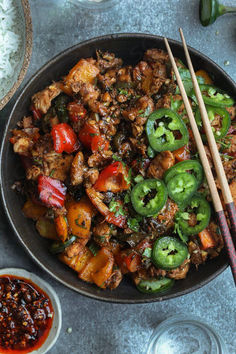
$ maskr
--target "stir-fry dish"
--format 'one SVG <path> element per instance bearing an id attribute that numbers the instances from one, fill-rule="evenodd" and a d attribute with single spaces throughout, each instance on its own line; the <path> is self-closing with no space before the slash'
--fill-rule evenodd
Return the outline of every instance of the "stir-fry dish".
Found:
<path id="1" fill-rule="evenodd" d="M 15 153 L 19 154 L 25 169 L 25 180 L 14 183 L 14 187 L 27 198 L 23 208 L 24 215 L 36 221 L 36 228 L 41 236 L 52 240 L 50 252 L 78 273 L 78 277 L 84 281 L 96 284 L 99 288 L 117 288 L 125 274 L 131 277 L 138 290 L 147 293 L 156 293 L 167 291 L 175 281 L 186 277 L 191 265 L 196 268 L 210 259 L 218 256 L 224 245 L 220 231 L 215 221 L 211 198 L 184 106 L 167 53 L 157 49 L 148 49 L 144 55 L 143 60 L 134 66 L 126 65 L 112 53 L 97 51 L 96 58 L 80 59 L 65 77 L 33 95 L 29 115 L 22 118 L 10 139 Z M 197 76 L 233 196 L 236 198 L 236 137 L 234 100 L 226 93 L 214 85 L 209 75 L 203 70 L 198 70 Z M 193 109 L 211 166 L 212 162 L 189 72 L 181 61 L 176 59 L 177 64 Z"/>

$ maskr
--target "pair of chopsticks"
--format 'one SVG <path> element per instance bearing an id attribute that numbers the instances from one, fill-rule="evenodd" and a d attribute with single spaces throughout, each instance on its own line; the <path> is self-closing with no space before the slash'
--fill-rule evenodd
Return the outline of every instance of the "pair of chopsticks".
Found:
<path id="1" fill-rule="evenodd" d="M 165 43 L 170 59 L 185 106 L 195 140 L 211 194 L 218 221 L 224 241 L 230 264 L 233 277 L 236 285 L 236 251 L 229 229 L 222 205 L 215 182 L 210 165 L 209 164 L 201 137 L 195 120 L 193 112 L 190 104 L 181 78 L 174 58 L 168 42 L 167 38 L 164 38 Z M 192 64 L 182 29 L 180 28 L 180 34 L 182 41 L 188 66 L 190 72 L 195 93 L 198 102 L 201 115 L 209 146 L 217 175 L 220 185 L 227 210 L 231 226 L 231 233 L 236 241 L 236 210 L 228 183 L 222 163 L 216 143 L 211 127 L 207 112 Z"/>

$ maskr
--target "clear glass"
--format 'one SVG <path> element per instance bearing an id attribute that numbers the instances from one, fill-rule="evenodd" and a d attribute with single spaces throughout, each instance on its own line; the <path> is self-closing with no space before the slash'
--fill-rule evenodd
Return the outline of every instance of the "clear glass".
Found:
<path id="1" fill-rule="evenodd" d="M 205 323 L 202 322 L 201 319 L 195 316 L 176 315 L 160 323 L 154 331 L 151 337 L 148 345 L 147 354 L 229 354 L 225 344 L 220 335 L 216 333 L 214 329 Z"/>
<path id="2" fill-rule="evenodd" d="M 118 3 L 120 1 L 118 0 L 68 0 L 75 5 L 77 5 L 85 8 L 94 9 L 106 9 Z"/>

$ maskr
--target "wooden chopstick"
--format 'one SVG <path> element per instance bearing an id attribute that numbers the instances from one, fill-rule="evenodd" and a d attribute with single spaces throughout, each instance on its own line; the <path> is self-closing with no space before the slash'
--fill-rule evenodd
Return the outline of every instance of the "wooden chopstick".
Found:
<path id="1" fill-rule="evenodd" d="M 221 202 L 215 182 L 208 160 L 200 134 L 198 129 L 192 109 L 189 101 L 181 78 L 171 50 L 168 42 L 167 38 L 164 38 L 165 43 L 170 59 L 177 81 L 183 100 L 189 119 L 191 127 L 195 140 L 198 150 L 200 158 L 202 163 L 212 197 L 213 203 L 217 216 L 222 235 L 224 239 L 225 243 L 226 250 L 228 255 L 232 273 L 236 286 L 236 252 L 231 236 Z"/>
<path id="2" fill-rule="evenodd" d="M 183 45 L 188 66 L 191 75 L 192 81 L 199 107 L 202 119 L 208 142 L 213 160 L 215 168 L 222 192 L 224 200 L 228 213 L 230 221 L 231 227 L 231 233 L 236 242 L 236 211 L 234 202 L 232 196 L 225 173 L 217 146 L 211 127 L 207 112 L 197 80 L 191 60 L 186 43 L 183 33 L 182 28 L 179 29 Z"/>

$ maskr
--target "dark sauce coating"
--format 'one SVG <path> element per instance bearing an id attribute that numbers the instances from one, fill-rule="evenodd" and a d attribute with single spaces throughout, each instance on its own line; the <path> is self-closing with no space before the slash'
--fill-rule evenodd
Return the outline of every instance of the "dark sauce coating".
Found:
<path id="1" fill-rule="evenodd" d="M 0 277 L 0 353 L 28 353 L 39 348 L 45 341 L 51 328 L 53 320 L 53 308 L 50 300 L 48 296 L 44 291 L 31 281 L 27 279 L 10 275 L 4 275 Z"/>

